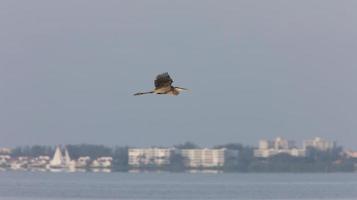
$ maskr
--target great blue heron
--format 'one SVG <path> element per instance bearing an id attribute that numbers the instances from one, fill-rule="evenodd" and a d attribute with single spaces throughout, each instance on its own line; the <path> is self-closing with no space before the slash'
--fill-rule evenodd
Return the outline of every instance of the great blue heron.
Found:
<path id="1" fill-rule="evenodd" d="M 176 87 L 172 86 L 173 81 L 167 72 L 162 74 L 157 75 L 155 82 L 154 80 L 155 88 L 153 91 L 147 92 L 141 92 L 134 94 L 135 96 L 139 95 L 150 94 L 154 93 L 157 94 L 164 94 L 175 95 L 175 96 L 179 95 L 180 92 L 184 90 L 188 90 L 189 89 L 178 87 Z"/>

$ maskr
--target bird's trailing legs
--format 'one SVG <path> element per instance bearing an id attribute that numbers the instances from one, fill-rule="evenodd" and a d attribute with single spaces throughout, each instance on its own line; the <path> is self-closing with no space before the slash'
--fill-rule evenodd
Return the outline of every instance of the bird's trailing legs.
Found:
<path id="1" fill-rule="evenodd" d="M 135 93 L 134 96 L 137 96 L 147 94 L 151 94 L 155 92 L 153 91 L 149 91 L 151 92 L 143 92 Z"/>

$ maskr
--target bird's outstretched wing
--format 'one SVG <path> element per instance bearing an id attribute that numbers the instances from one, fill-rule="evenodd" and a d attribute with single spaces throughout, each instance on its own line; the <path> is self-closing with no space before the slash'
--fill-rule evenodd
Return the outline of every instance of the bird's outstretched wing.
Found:
<path id="1" fill-rule="evenodd" d="M 173 81 L 167 72 L 166 73 L 160 74 L 156 77 L 156 79 L 154 83 L 155 83 L 155 87 L 156 89 L 159 88 L 171 86 L 171 85 L 173 82 Z"/>

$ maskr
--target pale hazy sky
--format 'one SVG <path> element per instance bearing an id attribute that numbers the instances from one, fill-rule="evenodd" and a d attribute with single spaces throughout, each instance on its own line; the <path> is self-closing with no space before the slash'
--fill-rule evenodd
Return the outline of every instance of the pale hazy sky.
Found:
<path id="1" fill-rule="evenodd" d="M 357 11 L 357 1 L 302 0 L 292 1 L 278 0 L 264 1 L 218 1 L 214 0 L 140 1 L 131 0 L 123 1 L 79 1 L 24 1 L 2 0 L 0 7 L 0 146 L 12 146 L 28 144 L 47 144 L 88 143 L 114 145 L 132 145 L 136 146 L 169 145 L 191 141 L 203 146 L 233 142 L 256 145 L 261 137 L 270 139 L 280 136 L 299 141 L 317 136 L 337 141 L 344 146 L 357 149 Z M 166 96 L 131 96 L 135 92 L 152 89 L 156 74 L 168 71 L 178 86 L 190 88 L 191 92 L 176 97 Z"/>

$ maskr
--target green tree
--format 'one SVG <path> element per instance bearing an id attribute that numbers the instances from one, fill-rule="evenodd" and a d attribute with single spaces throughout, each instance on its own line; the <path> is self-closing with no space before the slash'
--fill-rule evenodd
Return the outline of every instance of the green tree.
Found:
<path id="1" fill-rule="evenodd" d="M 118 147 L 118 146 L 114 148 L 112 156 L 113 158 L 113 170 L 116 171 L 126 171 L 129 169 L 128 162 L 128 147 Z"/>
<path id="2" fill-rule="evenodd" d="M 227 157 L 224 167 L 223 166 L 224 171 L 229 171 L 248 172 L 249 170 L 249 166 L 254 159 L 254 148 L 249 146 L 245 146 L 241 144 L 237 143 L 230 143 L 228 144 L 220 145 L 213 147 L 217 149 L 223 148 L 227 148 L 225 149 L 230 150 L 238 151 L 238 156 L 236 157 Z"/>
<path id="3" fill-rule="evenodd" d="M 196 149 L 200 148 L 199 146 L 192 142 L 186 141 L 188 142 L 186 142 L 183 144 L 179 144 L 174 146 L 175 148 L 180 149 Z"/>
<path id="4" fill-rule="evenodd" d="M 47 146 L 35 145 L 34 146 L 30 146 L 18 147 L 14 148 L 11 152 L 11 156 L 14 157 L 26 156 L 29 157 L 48 156 L 52 156 L 54 153 L 54 148 L 50 147 L 52 146 Z"/>
<path id="5" fill-rule="evenodd" d="M 88 156 L 92 158 L 90 159 L 96 159 L 99 157 L 105 157 L 112 156 L 112 149 L 103 145 L 98 145 L 84 144 L 80 144 L 78 145 L 66 145 L 67 150 L 68 150 L 70 155 L 72 159 L 78 159 L 79 157 Z"/>
<path id="6" fill-rule="evenodd" d="M 168 169 L 170 171 L 177 172 L 181 172 L 185 170 L 185 158 L 180 154 L 175 152 L 170 155 Z"/>

